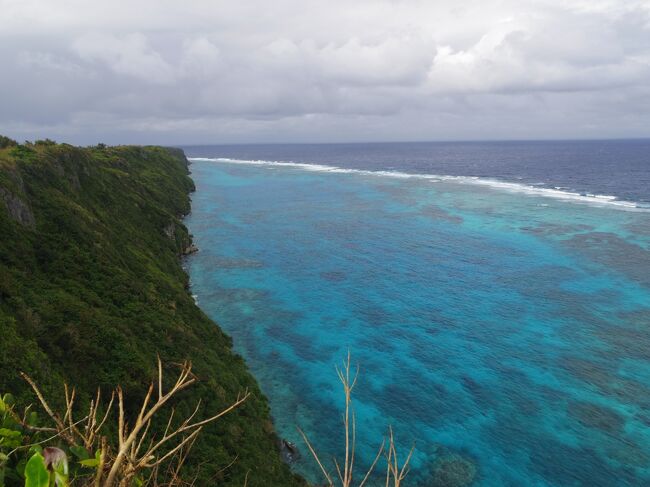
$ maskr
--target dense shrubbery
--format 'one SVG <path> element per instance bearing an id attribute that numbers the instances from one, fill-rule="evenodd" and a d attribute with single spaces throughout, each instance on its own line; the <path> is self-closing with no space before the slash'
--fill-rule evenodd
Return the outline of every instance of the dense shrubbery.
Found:
<path id="1" fill-rule="evenodd" d="M 47 425 L 40 425 L 38 414 L 29 406 L 20 414 L 10 394 L 0 396 L 0 487 L 10 484 L 19 485 L 24 482 L 25 487 L 109 487 L 122 486 L 179 487 L 195 484 L 198 477 L 196 470 L 189 472 L 183 469 L 202 430 L 208 425 L 235 411 L 251 397 L 250 391 L 243 390 L 233 403 L 203 419 L 198 418 L 198 405 L 188 417 L 179 416 L 170 406 L 181 392 L 196 384 L 197 378 L 192 372 L 191 362 L 180 364 L 175 380 L 170 381 L 164 373 L 162 362 L 158 359 L 158 373 L 154 384 L 153 380 L 136 415 L 131 420 L 126 416 L 127 399 L 120 387 L 115 388 L 108 400 L 103 400 L 100 389 L 87 409 L 80 409 L 77 404 L 76 389 L 64 386 L 64 411 L 57 411 L 52 408 L 36 383 L 27 374 L 20 374 L 33 390 L 39 407 L 44 413 Z M 162 433 L 151 427 L 162 415 L 166 420 L 166 427 Z M 117 435 L 110 433 L 117 430 Z"/>
<path id="2" fill-rule="evenodd" d="M 196 306 L 187 291 L 188 279 L 180 266 L 179 255 L 191 240 L 179 218 L 190 210 L 188 193 L 193 189 L 183 152 L 156 147 L 96 147 L 83 149 L 48 142 L 26 145 L 14 145 L 0 141 L 0 203 L 0 390 L 12 391 L 22 403 L 32 397 L 17 371 L 24 371 L 34 378 L 48 397 L 56 397 L 64 380 L 78 387 L 78 403 L 86 406 L 97 387 L 109 390 L 120 383 L 135 407 L 144 397 L 157 352 L 168 363 L 192 359 L 195 373 L 201 379 L 194 389 L 182 393 L 175 405 L 181 414 L 188 414 L 198 398 L 202 398 L 202 413 L 218 410 L 231 403 L 241 389 L 247 388 L 254 394 L 236 413 L 205 429 L 195 445 L 190 468 L 200 466 L 199 486 L 219 481 L 226 485 L 241 485 L 249 472 L 249 485 L 294 485 L 298 482 L 279 458 L 266 402 L 241 358 L 231 352 L 231 341 Z M 230 469 L 220 469 L 234 461 Z"/>
<path id="3" fill-rule="evenodd" d="M 0 135 L 0 149 L 3 149 L 9 147 L 18 145 L 16 141 L 5 136 Z"/>

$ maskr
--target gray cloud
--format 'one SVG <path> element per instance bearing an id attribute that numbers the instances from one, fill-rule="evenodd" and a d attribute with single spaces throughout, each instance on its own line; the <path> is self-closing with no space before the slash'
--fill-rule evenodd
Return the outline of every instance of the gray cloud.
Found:
<path id="1" fill-rule="evenodd" d="M 127 1 L 41 0 L 0 0 L 0 56 L 4 61 L 0 81 L 0 132 L 22 139 L 48 136 L 79 143 L 109 142 L 178 143 L 264 141 L 406 140 L 650 136 L 650 0 L 501 0 L 432 2 L 415 0 L 300 2 L 293 0 L 231 2 L 152 0 Z"/>

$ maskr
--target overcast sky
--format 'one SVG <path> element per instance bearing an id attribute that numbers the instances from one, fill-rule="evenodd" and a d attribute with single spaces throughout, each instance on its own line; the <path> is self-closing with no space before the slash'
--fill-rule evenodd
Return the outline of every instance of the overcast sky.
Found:
<path id="1" fill-rule="evenodd" d="M 381 1 L 345 0 L 200 1 L 196 0 L 0 0 L 0 132 L 21 140 L 48 137 L 75 143 L 164 143 L 297 142 L 632 137 L 650 137 L 650 0 L 476 0 Z"/>

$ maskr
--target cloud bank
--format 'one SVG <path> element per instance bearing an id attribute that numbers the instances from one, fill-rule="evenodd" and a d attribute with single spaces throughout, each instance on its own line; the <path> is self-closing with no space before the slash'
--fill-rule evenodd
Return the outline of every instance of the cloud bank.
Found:
<path id="1" fill-rule="evenodd" d="M 88 1 L 82 0 L 0 0 L 0 55 L 3 67 L 0 82 L 0 132 L 22 139 L 48 136 L 77 143 L 114 142 L 162 143 L 484 139 L 634 137 L 650 136 L 650 1 L 620 0 L 456 1 L 370 0 L 320 2 L 279 0 L 272 2 L 251 1 L 177 0 Z"/>

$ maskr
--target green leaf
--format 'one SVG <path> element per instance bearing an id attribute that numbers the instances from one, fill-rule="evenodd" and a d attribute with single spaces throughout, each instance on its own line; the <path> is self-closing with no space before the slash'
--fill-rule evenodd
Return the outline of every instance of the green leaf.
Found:
<path id="1" fill-rule="evenodd" d="M 10 438 L 15 438 L 21 436 L 21 431 L 11 430 L 7 428 L 0 428 L 0 435 L 1 437 Z"/>
<path id="2" fill-rule="evenodd" d="M 15 468 L 16 472 L 18 476 L 24 479 L 25 475 L 24 471 L 25 471 L 26 466 L 28 457 L 22 457 L 18 462 Z"/>
<path id="3" fill-rule="evenodd" d="M 56 487 L 69 487 L 68 475 L 66 475 L 60 472 L 56 471 L 54 473 L 54 480 Z"/>
<path id="4" fill-rule="evenodd" d="M 6 428 L 0 428 L 0 446 L 8 448 L 14 448 L 18 446 L 22 443 L 22 433 L 19 431 L 13 430 Z"/>
<path id="5" fill-rule="evenodd" d="M 73 446 L 69 448 L 71 449 L 70 450 L 75 456 L 81 460 L 85 460 L 89 458 L 90 456 L 88 452 L 84 447 L 78 446 Z"/>
<path id="6" fill-rule="evenodd" d="M 30 426 L 34 426 L 36 425 L 38 420 L 38 416 L 37 412 L 33 411 L 29 414 L 29 415 L 27 419 L 27 424 Z"/>
<path id="7" fill-rule="evenodd" d="M 99 464 L 99 460 L 95 458 L 88 458 L 90 459 L 81 460 L 79 463 L 83 466 L 93 468 L 97 467 Z"/>
<path id="8" fill-rule="evenodd" d="M 5 406 L 5 407 L 9 407 L 13 405 L 14 405 L 15 401 L 13 395 L 9 393 L 7 393 L 2 397 L 2 401 Z"/>
<path id="9" fill-rule="evenodd" d="M 36 444 L 31 446 L 28 451 L 28 454 L 33 454 L 38 453 L 42 455 L 43 453 L 43 447 L 40 445 Z"/>
<path id="10" fill-rule="evenodd" d="M 25 468 L 25 487 L 48 487 L 50 478 L 49 474 L 45 466 L 43 455 L 36 453 L 29 460 Z"/>

